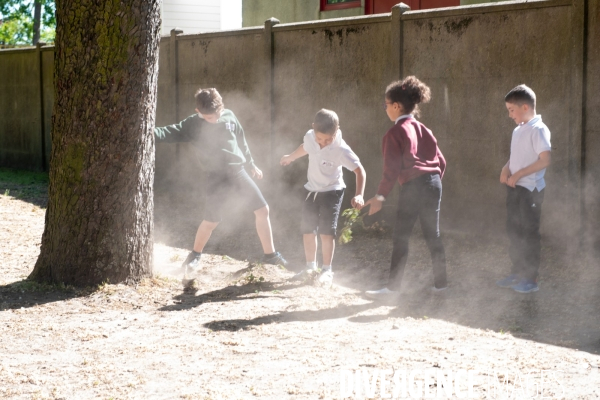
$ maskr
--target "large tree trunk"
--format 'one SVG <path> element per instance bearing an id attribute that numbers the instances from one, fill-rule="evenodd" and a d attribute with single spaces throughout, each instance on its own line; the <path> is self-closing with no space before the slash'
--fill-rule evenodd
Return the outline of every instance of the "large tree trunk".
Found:
<path id="1" fill-rule="evenodd" d="M 136 282 L 151 274 L 153 239 L 154 122 L 156 103 L 160 17 L 160 0 L 127 0 L 115 1 L 93 0 L 57 0 L 56 5 L 57 25 L 55 47 L 55 100 L 52 124 L 52 155 L 50 169 L 49 200 L 40 254 L 30 279 L 83 286 L 106 282 Z"/>

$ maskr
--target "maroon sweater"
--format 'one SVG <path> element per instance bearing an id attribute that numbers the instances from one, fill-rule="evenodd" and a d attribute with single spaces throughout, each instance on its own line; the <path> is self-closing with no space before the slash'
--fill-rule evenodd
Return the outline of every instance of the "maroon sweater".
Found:
<path id="1" fill-rule="evenodd" d="M 382 146 L 384 165 L 383 175 L 377 193 L 387 197 L 393 188 L 396 181 L 401 185 L 417 177 L 427 173 L 438 173 L 442 178 L 447 164 L 437 145 L 437 140 L 429 129 L 412 117 L 400 119 L 385 135 Z"/>

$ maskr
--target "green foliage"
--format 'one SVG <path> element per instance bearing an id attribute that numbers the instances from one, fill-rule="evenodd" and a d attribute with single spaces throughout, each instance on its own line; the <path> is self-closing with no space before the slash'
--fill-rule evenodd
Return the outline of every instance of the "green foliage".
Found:
<path id="1" fill-rule="evenodd" d="M 369 226 L 366 226 L 363 219 L 365 214 L 361 214 L 361 211 L 354 208 L 350 208 L 343 211 L 341 215 L 344 219 L 344 224 L 340 232 L 339 239 L 339 244 L 346 244 L 353 240 L 353 235 L 358 234 L 373 235 L 371 236 L 381 237 L 387 234 L 390 230 L 384 221 L 376 222 Z"/>
<path id="2" fill-rule="evenodd" d="M 9 183 L 17 185 L 40 184 L 48 184 L 48 173 L 33 172 L 29 171 L 17 170 L 6 168 L 0 168 L 0 184 L 4 184 Z"/>
<path id="3" fill-rule="evenodd" d="M 349 243 L 352 239 L 352 235 L 353 233 L 352 228 L 356 226 L 360 226 L 364 227 L 363 217 L 360 213 L 360 210 L 353 208 L 349 208 L 345 210 L 341 214 L 344 219 L 344 224 L 340 232 L 339 239 L 340 244 L 344 244 Z"/>
<path id="4" fill-rule="evenodd" d="M 28 200 L 35 200 L 34 203 L 39 204 L 45 204 L 45 199 L 47 195 L 48 185 L 48 174 L 44 173 L 16 170 L 5 168 L 0 168 L 0 192 L 7 196 Z"/>
<path id="5" fill-rule="evenodd" d="M 0 45 L 31 45 L 33 38 L 34 16 L 34 0 L 25 1 L 11 0 L 0 0 Z M 42 10 L 40 24 L 40 41 L 45 42 L 54 42 L 56 24 L 55 9 L 55 4 L 54 0 L 38 0 L 42 6 Z"/>

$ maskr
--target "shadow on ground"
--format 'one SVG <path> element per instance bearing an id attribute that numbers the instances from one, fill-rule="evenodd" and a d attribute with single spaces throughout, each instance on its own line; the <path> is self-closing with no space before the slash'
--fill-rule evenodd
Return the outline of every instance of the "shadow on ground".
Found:
<path id="1" fill-rule="evenodd" d="M 82 293 L 69 286 L 40 284 L 29 280 L 23 280 L 4 285 L 0 285 L 0 311 L 11 309 L 17 309 L 33 307 L 40 305 L 62 301 L 82 297 Z"/>

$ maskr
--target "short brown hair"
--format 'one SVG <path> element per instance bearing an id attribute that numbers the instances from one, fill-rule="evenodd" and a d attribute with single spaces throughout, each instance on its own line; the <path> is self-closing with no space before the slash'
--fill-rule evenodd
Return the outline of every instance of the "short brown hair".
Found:
<path id="1" fill-rule="evenodd" d="M 313 122 L 314 130 L 321 133 L 328 134 L 332 135 L 336 133 L 339 128 L 339 120 L 338 116 L 334 111 L 326 109 L 320 109 L 316 114 Z"/>
<path id="2" fill-rule="evenodd" d="M 214 88 L 203 89 L 199 88 L 195 95 L 196 107 L 201 114 L 212 114 L 220 112 L 224 109 L 224 105 L 221 96 L 218 91 Z"/>
<path id="3" fill-rule="evenodd" d="M 536 108 L 536 96 L 533 90 L 524 84 L 521 84 L 512 89 L 505 97 L 505 102 L 520 105 L 527 104 L 534 109 Z"/>
<path id="4" fill-rule="evenodd" d="M 405 113 L 412 113 L 417 116 L 421 113 L 417 105 L 417 104 L 430 102 L 431 92 L 429 87 L 414 76 L 408 76 L 401 81 L 397 81 L 390 84 L 386 89 L 385 97 L 392 102 L 401 104 Z"/>

